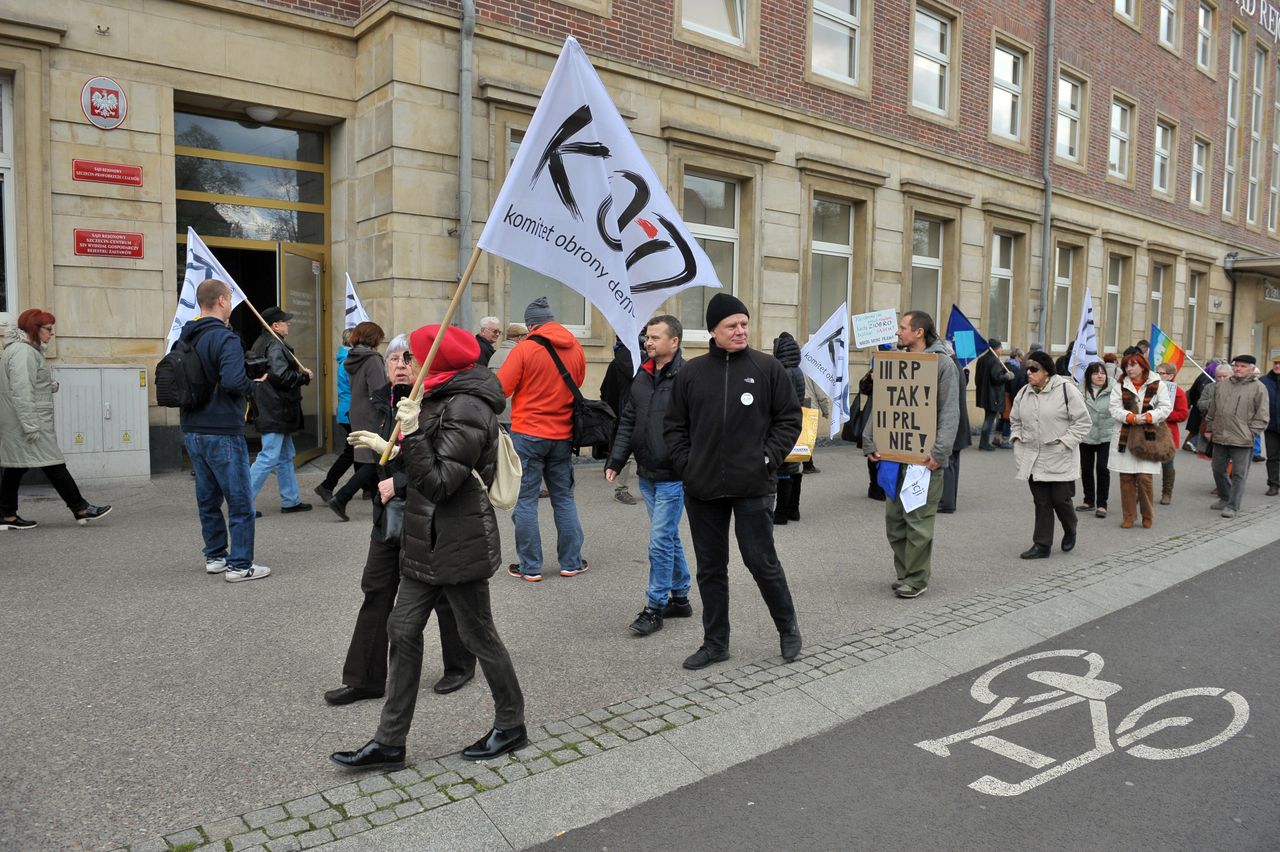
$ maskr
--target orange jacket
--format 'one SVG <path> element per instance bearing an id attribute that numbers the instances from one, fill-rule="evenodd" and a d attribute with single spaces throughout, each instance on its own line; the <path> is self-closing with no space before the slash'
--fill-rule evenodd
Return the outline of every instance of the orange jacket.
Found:
<path id="1" fill-rule="evenodd" d="M 546 349 L 534 339 L 524 339 L 512 349 L 497 373 L 505 394 L 512 399 L 511 412 L 511 428 L 513 432 L 551 440 L 569 439 L 572 435 L 573 397 Z M 550 322 L 538 327 L 530 336 L 540 336 L 551 342 L 575 384 L 580 387 L 585 377 L 585 356 L 582 348 L 572 333 L 556 322 Z"/>

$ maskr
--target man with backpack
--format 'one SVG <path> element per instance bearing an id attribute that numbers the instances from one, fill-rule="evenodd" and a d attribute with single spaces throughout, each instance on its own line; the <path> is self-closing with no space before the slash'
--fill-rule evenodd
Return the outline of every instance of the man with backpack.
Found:
<path id="1" fill-rule="evenodd" d="M 173 363 L 173 383 L 164 387 L 186 403 L 181 406 L 181 426 L 186 450 L 192 464 L 204 545 L 205 567 L 208 574 L 222 574 L 228 583 L 268 577 L 271 568 L 253 563 L 255 520 L 247 448 L 244 436 L 245 413 L 256 384 L 247 376 L 242 343 L 227 324 L 233 307 L 230 285 L 212 278 L 199 285 L 195 295 L 202 315 L 187 322 L 166 361 Z M 222 506 L 225 501 L 228 513 L 224 519 Z M 157 377 L 157 396 L 163 386 Z"/>

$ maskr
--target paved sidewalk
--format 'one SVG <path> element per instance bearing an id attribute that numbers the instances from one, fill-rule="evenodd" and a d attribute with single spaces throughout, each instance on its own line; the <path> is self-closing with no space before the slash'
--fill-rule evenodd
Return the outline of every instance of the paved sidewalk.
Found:
<path id="1" fill-rule="evenodd" d="M 678 666 L 701 637 L 696 621 L 674 621 L 652 638 L 633 640 L 624 628 L 644 600 L 644 509 L 616 504 L 594 467 L 578 470 L 592 572 L 573 580 L 549 579 L 536 587 L 495 577 L 495 609 L 528 695 L 534 744 L 516 755 L 488 765 L 465 764 L 451 755 L 485 729 L 492 709 L 483 684 L 446 698 L 424 694 L 409 745 L 412 768 L 385 776 L 348 776 L 324 759 L 333 748 L 360 745 L 371 735 L 379 707 L 327 708 L 318 693 L 336 682 L 358 595 L 354 587 L 367 533 L 367 509 L 343 526 L 325 511 L 281 517 L 264 497 L 258 551 L 278 573 L 264 581 L 234 586 L 203 576 L 189 480 L 173 475 L 133 490 L 101 527 L 82 530 L 57 519 L 56 503 L 31 502 L 43 530 L 4 539 L 7 582 L 14 594 L 4 633 L 5 657 L 24 689 L 0 699 L 18 745 L 0 780 L 15 806 L 0 817 L 0 843 L 28 848 L 240 848 L 294 849 L 331 841 L 388 849 L 430 837 L 432 848 L 522 848 L 831 726 L 840 720 L 1098 616 L 1272 539 L 1277 503 L 1260 496 L 1265 484 L 1257 476 L 1242 515 L 1230 523 L 1207 511 L 1208 465 L 1180 454 L 1178 494 L 1151 530 L 1120 531 L 1117 520 L 1084 518 L 1077 551 L 1031 564 L 1016 559 L 1029 537 L 1031 511 L 1025 485 L 1013 481 L 1011 454 L 966 453 L 960 514 L 940 517 L 934 586 L 926 597 L 908 603 L 891 598 L 880 504 L 866 500 L 862 457 L 834 448 L 818 457 L 823 474 L 805 478 L 804 521 L 777 530 L 808 644 L 800 661 L 782 664 L 771 624 L 741 564 L 734 573 L 734 659 L 695 677 Z"/>

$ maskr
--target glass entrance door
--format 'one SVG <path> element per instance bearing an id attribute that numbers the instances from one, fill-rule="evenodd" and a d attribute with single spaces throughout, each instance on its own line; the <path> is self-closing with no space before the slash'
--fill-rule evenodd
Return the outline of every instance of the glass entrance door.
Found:
<path id="1" fill-rule="evenodd" d="M 315 373 L 313 380 L 302 389 L 303 430 L 293 436 L 298 463 L 323 454 L 326 444 L 325 428 L 329 419 L 325 391 L 325 349 L 322 333 L 324 326 L 324 277 L 323 252 L 314 248 L 281 242 L 279 246 L 281 307 L 293 315 L 288 341 L 300 362 Z"/>

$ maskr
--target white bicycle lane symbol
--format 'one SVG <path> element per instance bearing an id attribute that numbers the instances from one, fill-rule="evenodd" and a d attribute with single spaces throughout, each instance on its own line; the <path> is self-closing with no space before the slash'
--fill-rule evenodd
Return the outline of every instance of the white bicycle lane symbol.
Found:
<path id="1" fill-rule="evenodd" d="M 975 727 L 944 737 L 914 743 L 917 747 L 943 757 L 950 756 L 952 746 L 966 742 L 1041 772 L 1014 784 L 986 774 L 967 785 L 978 792 L 995 796 L 1015 797 L 1120 749 L 1133 757 L 1154 760 L 1177 759 L 1199 754 L 1225 742 L 1242 730 L 1249 720 L 1249 704 L 1239 693 L 1211 687 L 1188 688 L 1164 694 L 1135 708 L 1115 727 L 1113 741 L 1106 701 L 1122 689 L 1120 685 L 1097 678 L 1105 663 L 1100 655 L 1084 650 L 1070 649 L 1035 653 L 1010 660 L 982 674 L 969 690 L 974 700 L 992 706 Z M 998 736 L 994 732 L 1082 703 L 1087 701 L 1095 747 L 1063 762 Z M 1141 742 L 1164 729 L 1189 726 L 1194 720 L 1189 716 L 1172 716 L 1146 721 L 1153 711 L 1165 704 L 1196 696 L 1222 700 L 1230 706 L 1232 718 L 1224 730 L 1200 742 L 1174 748 L 1157 747 Z M 1025 697 L 1000 697 L 991 689 L 992 681 L 1020 665 L 1057 658 L 1077 658 L 1088 664 L 1087 674 L 1077 675 L 1047 670 L 1031 670 L 1026 678 L 1051 689 Z M 1019 704 L 1035 706 L 1011 714 Z"/>

